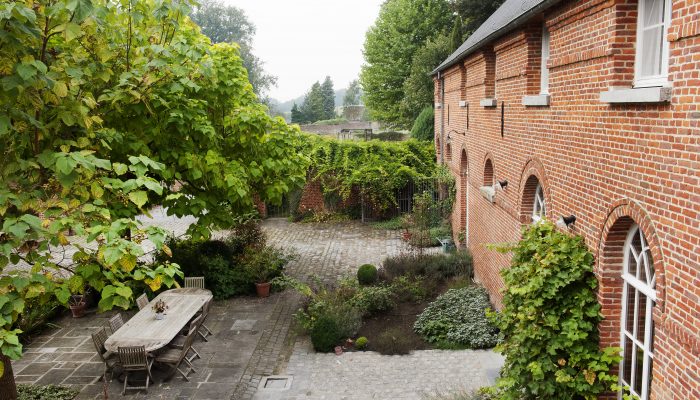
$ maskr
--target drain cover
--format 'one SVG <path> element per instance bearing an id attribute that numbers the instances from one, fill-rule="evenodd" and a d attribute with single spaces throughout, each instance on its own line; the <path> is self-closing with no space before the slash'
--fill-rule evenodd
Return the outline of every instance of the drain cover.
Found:
<path id="1" fill-rule="evenodd" d="M 279 391 L 290 390 L 293 378 L 292 376 L 275 375 L 273 376 L 263 377 L 259 385 L 258 390 Z"/>

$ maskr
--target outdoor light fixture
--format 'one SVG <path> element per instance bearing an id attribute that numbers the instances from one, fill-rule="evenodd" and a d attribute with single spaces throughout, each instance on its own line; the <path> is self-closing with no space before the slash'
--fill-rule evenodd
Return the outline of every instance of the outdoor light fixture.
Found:
<path id="1" fill-rule="evenodd" d="M 508 185 L 508 181 L 506 180 L 500 180 L 502 181 L 497 181 L 497 188 L 501 190 L 505 190 Z"/>
<path id="2" fill-rule="evenodd" d="M 452 139 L 451 138 L 450 133 L 448 133 L 446 140 L 446 144 L 450 144 Z"/>
<path id="3" fill-rule="evenodd" d="M 448 139 L 450 138 L 449 134 L 452 133 L 454 133 L 464 135 L 466 136 L 466 132 L 461 132 L 453 129 L 448 132 Z"/>
<path id="4" fill-rule="evenodd" d="M 557 222 L 557 226 L 561 228 L 568 228 L 568 227 L 576 222 L 576 216 L 572 215 L 571 215 L 567 217 L 565 216 L 561 216 Z"/>

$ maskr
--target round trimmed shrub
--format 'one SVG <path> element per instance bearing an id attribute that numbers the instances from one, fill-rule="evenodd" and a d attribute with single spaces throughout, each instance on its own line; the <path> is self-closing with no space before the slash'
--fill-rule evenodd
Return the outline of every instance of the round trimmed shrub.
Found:
<path id="1" fill-rule="evenodd" d="M 339 327 L 334 318 L 329 316 L 323 315 L 315 323 L 310 333 L 312 343 L 315 350 L 321 352 L 329 352 L 333 350 L 335 346 L 342 338 Z"/>
<path id="2" fill-rule="evenodd" d="M 368 340 L 366 337 L 362 336 L 363 337 L 359 337 L 355 342 L 355 347 L 358 349 L 363 349 L 367 346 L 368 342 Z"/>
<path id="3" fill-rule="evenodd" d="M 369 264 L 365 264 L 360 266 L 357 273 L 358 282 L 362 285 L 371 285 L 377 282 L 378 276 L 377 268 L 373 265 Z"/>

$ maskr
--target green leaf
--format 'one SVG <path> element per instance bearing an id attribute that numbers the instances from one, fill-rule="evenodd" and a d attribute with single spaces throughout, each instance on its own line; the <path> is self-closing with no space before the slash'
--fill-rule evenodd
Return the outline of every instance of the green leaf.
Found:
<path id="1" fill-rule="evenodd" d="M 18 74 L 23 80 L 27 81 L 34 77 L 35 76 L 37 72 L 34 66 L 33 65 L 25 64 L 18 64 L 16 68 Z"/>
<path id="2" fill-rule="evenodd" d="M 11 122 L 9 116 L 5 115 L 0 115 L 0 136 L 2 136 L 8 133 L 11 127 Z"/>
<path id="3" fill-rule="evenodd" d="M 53 87 L 53 93 L 60 98 L 66 97 L 68 93 L 68 89 L 65 83 L 61 81 L 56 81 Z"/>
<path id="4" fill-rule="evenodd" d="M 66 41 L 69 42 L 77 37 L 81 35 L 81 26 L 78 24 L 73 22 L 69 22 L 64 25 L 63 30 L 64 36 Z"/>
<path id="5" fill-rule="evenodd" d="M 148 199 L 148 194 L 144 191 L 134 191 L 136 192 L 131 192 L 128 194 L 128 198 L 135 204 L 140 208 L 147 203 Z"/>
<path id="6" fill-rule="evenodd" d="M 128 169 L 127 165 L 120 163 L 113 163 L 112 168 L 113 166 L 113 169 L 117 175 L 121 175 L 125 174 L 128 170 Z"/>

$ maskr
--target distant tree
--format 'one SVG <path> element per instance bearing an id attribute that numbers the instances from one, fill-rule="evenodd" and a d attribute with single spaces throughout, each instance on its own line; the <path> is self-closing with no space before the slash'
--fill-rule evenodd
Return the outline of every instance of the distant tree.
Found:
<path id="1" fill-rule="evenodd" d="M 426 106 L 431 106 L 434 101 L 434 87 L 432 77 L 428 74 L 452 53 L 450 46 L 450 39 L 447 35 L 442 35 L 430 40 L 420 49 L 416 53 L 413 60 L 409 77 L 405 80 L 403 90 L 405 94 L 400 105 L 400 112 L 403 119 L 412 123 Z"/>
<path id="2" fill-rule="evenodd" d="M 317 81 L 312 86 L 310 90 L 306 95 L 300 110 L 302 114 L 302 119 L 304 123 L 312 123 L 325 118 L 324 109 L 324 102 L 321 84 Z"/>
<path id="3" fill-rule="evenodd" d="M 455 15 L 454 23 L 450 37 L 450 53 L 454 52 L 460 47 L 464 40 L 463 35 L 463 21 L 459 15 Z"/>
<path id="4" fill-rule="evenodd" d="M 400 104 L 405 95 L 404 84 L 410 74 L 414 55 L 428 40 L 446 32 L 452 24 L 450 5 L 446 0 L 387 0 L 382 4 L 379 16 L 367 33 L 364 48 L 365 64 L 362 68 L 360 79 L 363 88 L 365 104 L 370 110 L 373 117 L 395 127 L 409 127 L 413 121 L 401 113 Z"/>
<path id="5" fill-rule="evenodd" d="M 304 120 L 304 116 L 302 112 L 296 103 L 294 103 L 292 108 L 291 111 L 291 122 L 294 123 L 301 124 L 305 122 Z"/>
<path id="6" fill-rule="evenodd" d="M 332 81 L 330 76 L 326 76 L 325 80 L 321 86 L 321 92 L 323 103 L 323 119 L 332 119 L 336 117 L 335 108 L 335 92 Z"/>
<path id="7" fill-rule="evenodd" d="M 190 17 L 196 24 L 200 26 L 203 34 L 210 38 L 213 43 L 234 42 L 239 44 L 241 57 L 244 65 L 248 72 L 248 76 L 256 95 L 265 101 L 265 93 L 276 84 L 278 78 L 265 72 L 263 61 L 252 53 L 252 44 L 256 29 L 255 25 L 250 21 L 242 9 L 228 5 L 218 0 L 202 0 L 197 8 L 192 11 Z"/>
<path id="8" fill-rule="evenodd" d="M 434 137 L 434 110 L 432 106 L 423 109 L 415 121 L 411 131 L 411 136 L 417 140 L 428 141 L 432 141 Z"/>
<path id="9" fill-rule="evenodd" d="M 343 106 L 361 105 L 361 90 L 360 85 L 358 79 L 351 81 L 348 87 L 343 100 Z"/>

